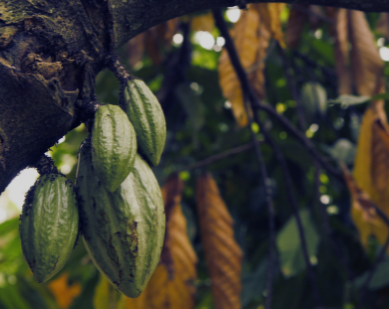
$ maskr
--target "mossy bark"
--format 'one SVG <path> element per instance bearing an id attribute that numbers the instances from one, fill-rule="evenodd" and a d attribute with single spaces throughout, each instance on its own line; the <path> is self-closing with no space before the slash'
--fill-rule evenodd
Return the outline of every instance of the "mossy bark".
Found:
<path id="1" fill-rule="evenodd" d="M 94 76 L 105 67 L 107 56 L 116 48 L 131 38 L 153 26 L 172 18 L 189 13 L 216 7 L 237 5 L 245 2 L 241 0 L 15 0 L 0 0 L 0 195 L 14 177 L 23 169 L 36 163 L 44 152 L 62 136 L 79 123 L 80 116 L 78 107 L 80 102 L 87 102 L 93 88 Z M 389 0 L 290 0 L 281 2 L 304 3 L 341 7 L 371 11 L 389 11 Z M 247 2 L 266 2 L 259 0 L 252 0 Z"/>

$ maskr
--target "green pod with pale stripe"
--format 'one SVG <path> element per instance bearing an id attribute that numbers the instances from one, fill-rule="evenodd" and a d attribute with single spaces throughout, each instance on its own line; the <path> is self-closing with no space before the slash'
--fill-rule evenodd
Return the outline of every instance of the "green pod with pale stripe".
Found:
<path id="1" fill-rule="evenodd" d="M 43 283 L 51 278 L 62 269 L 68 258 L 76 242 L 79 224 L 79 218 L 75 194 L 71 182 L 63 176 L 59 174 L 47 174 L 40 177 L 27 194 L 20 219 L 20 225 L 19 229 L 23 254 L 34 276 L 39 283 Z"/>
<path id="2" fill-rule="evenodd" d="M 93 166 L 90 147 L 85 143 L 79 152 L 77 178 L 77 186 L 80 197 L 80 217 L 84 242 L 87 249 L 95 265 L 115 287 L 128 297 L 135 298 L 142 292 L 158 264 L 164 240 L 165 226 L 164 206 L 159 185 L 153 173 L 147 163 L 137 154 L 132 171 L 115 192 L 111 193 L 101 184 Z"/>
<path id="3" fill-rule="evenodd" d="M 166 123 L 163 111 L 158 100 L 146 84 L 141 80 L 136 79 L 128 82 L 124 89 L 123 93 L 125 104 L 124 109 L 134 127 L 137 137 L 139 151 L 146 159 L 150 164 L 154 166 L 158 165 L 162 153 L 165 145 L 166 137 Z"/>
<path id="4" fill-rule="evenodd" d="M 105 186 L 110 192 L 114 192 L 128 175 L 133 167 L 137 150 L 137 144 L 135 131 L 127 116 L 119 106 L 108 104 L 99 107 L 95 114 L 94 123 L 92 134 L 92 145 L 93 149 L 92 156 L 94 166 L 97 174 Z"/>

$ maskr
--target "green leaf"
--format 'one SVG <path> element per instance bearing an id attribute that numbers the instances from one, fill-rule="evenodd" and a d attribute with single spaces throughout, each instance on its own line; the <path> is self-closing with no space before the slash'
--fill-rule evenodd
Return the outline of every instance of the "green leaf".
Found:
<path id="1" fill-rule="evenodd" d="M 368 101 L 372 100 L 372 98 L 367 96 L 363 96 L 345 95 L 340 95 L 338 98 L 331 100 L 328 101 L 328 103 L 333 103 L 340 104 L 344 107 L 347 107 L 352 105 L 356 105 L 368 102 Z"/>
<path id="2" fill-rule="evenodd" d="M 6 221 L 0 224 L 0 236 L 4 236 L 4 235 L 16 230 L 18 230 L 19 226 L 19 220 L 18 218 L 14 218 Z"/>
<path id="3" fill-rule="evenodd" d="M 381 262 L 376 269 L 368 287 L 369 290 L 376 290 L 389 286 L 389 260 L 384 260 L 386 261 Z M 357 287 L 361 287 L 365 284 L 366 279 L 370 272 L 370 270 L 369 270 L 356 279 L 355 284 Z"/>
<path id="4" fill-rule="evenodd" d="M 306 264 L 303 255 L 300 238 L 295 217 L 293 216 L 286 224 L 277 236 L 277 247 L 280 254 L 280 258 L 281 270 L 284 276 L 288 278 L 296 275 L 306 268 Z M 308 252 L 311 262 L 317 263 L 317 250 L 320 239 L 312 220 L 308 210 L 304 209 L 300 211 L 300 215 L 306 240 Z"/>
<path id="5" fill-rule="evenodd" d="M 24 299 L 17 288 L 16 285 L 6 285 L 0 288 L 0 302 L 8 309 L 29 309 L 31 308 L 28 304 Z"/>

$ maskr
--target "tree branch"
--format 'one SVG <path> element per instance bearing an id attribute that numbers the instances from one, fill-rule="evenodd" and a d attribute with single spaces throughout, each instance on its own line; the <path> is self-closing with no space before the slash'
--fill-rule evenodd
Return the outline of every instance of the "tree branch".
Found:
<path id="1" fill-rule="evenodd" d="M 156 25 L 172 18 L 203 10 L 224 7 L 238 6 L 242 4 L 241 0 L 161 0 L 157 1 L 147 0 L 135 0 L 131 1 L 113 0 L 109 1 L 114 22 L 114 30 L 117 46 L 119 46 L 137 34 L 142 32 Z M 371 0 L 367 1 L 353 0 L 286 0 L 284 1 L 269 1 L 272 2 L 283 2 L 293 4 L 308 4 L 339 7 L 358 10 L 374 12 L 383 12 L 389 10 L 389 0 Z M 270 2 L 266 0 L 250 0 L 245 3 L 249 3 Z"/>
<path id="2" fill-rule="evenodd" d="M 251 149 L 254 145 L 254 144 L 255 143 L 251 142 L 228 150 L 211 156 L 203 160 L 196 162 L 178 170 L 175 172 L 178 173 L 184 171 L 190 170 L 208 165 L 225 158 Z"/>

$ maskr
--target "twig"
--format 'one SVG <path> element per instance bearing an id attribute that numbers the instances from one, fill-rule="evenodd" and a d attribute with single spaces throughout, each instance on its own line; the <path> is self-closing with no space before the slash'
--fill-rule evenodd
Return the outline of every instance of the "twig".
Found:
<path id="1" fill-rule="evenodd" d="M 285 161 L 281 152 L 268 133 L 260 120 L 256 111 L 258 107 L 262 106 L 250 85 L 245 71 L 241 64 L 239 57 L 220 10 L 213 10 L 215 22 L 226 42 L 226 47 L 232 64 L 242 87 L 245 99 L 247 98 L 250 100 L 256 122 L 260 125 L 261 131 L 271 146 L 281 166 L 286 183 L 288 198 L 292 206 L 293 211 L 295 215 L 302 247 L 305 262 L 306 262 L 310 279 L 313 286 L 316 297 L 320 308 L 321 304 L 320 297 L 312 266 L 310 262 L 306 240 L 297 203 L 292 191 L 292 181 Z M 266 182 L 267 178 L 267 173 L 258 144 L 256 144 L 257 156 L 261 169 L 262 177 L 264 181 L 266 190 L 266 200 L 269 208 L 270 242 L 269 264 L 267 276 L 267 291 L 266 308 L 271 308 L 273 271 L 272 264 L 273 264 L 274 236 L 274 209 L 271 198 L 271 189 Z M 293 126 L 294 131 L 301 135 Z M 314 148 L 309 144 L 311 147 L 311 152 Z M 250 121 L 249 113 L 247 114 Z"/>
<path id="2" fill-rule="evenodd" d="M 313 158 L 318 160 L 322 166 L 326 170 L 337 179 L 343 183 L 344 179 L 337 169 L 332 166 L 328 164 L 327 160 L 319 153 L 308 138 L 299 131 L 295 127 L 290 121 L 278 113 L 272 106 L 260 103 L 256 101 L 253 107 L 256 110 L 262 110 L 266 112 L 278 120 L 282 125 L 285 129 L 289 133 L 299 140 L 301 144 L 305 147 L 308 152 Z"/>
<path id="3" fill-rule="evenodd" d="M 187 166 L 183 168 L 178 169 L 176 172 L 178 173 L 182 171 L 193 170 L 191 169 L 199 168 L 230 156 L 233 155 L 246 151 L 250 149 L 254 146 L 254 142 L 251 142 L 228 150 L 211 156 L 203 160 L 194 163 Z"/>
<path id="4" fill-rule="evenodd" d="M 253 141 L 260 170 L 262 180 L 265 190 L 265 198 L 269 213 L 269 242 L 270 240 L 269 248 L 268 267 L 266 288 L 267 292 L 266 303 L 266 308 L 269 309 L 271 308 L 272 295 L 273 275 L 275 236 L 274 207 L 272 197 L 272 189 L 268 180 L 268 176 L 262 153 L 260 149 L 258 141 L 254 132 L 253 132 L 251 124 L 252 120 L 248 111 L 247 100 L 251 97 L 250 92 L 252 92 L 245 70 L 242 66 L 238 55 L 224 19 L 220 9 L 214 9 L 213 12 L 215 23 L 226 41 L 226 48 L 235 71 L 239 79 L 244 96 L 245 106 L 250 125 L 250 130 Z"/>
<path id="5" fill-rule="evenodd" d="M 29 167 L 31 167 L 36 168 L 38 172 L 41 176 L 47 174 L 57 174 L 59 173 L 52 158 L 48 157 L 47 155 L 43 154 L 39 160 L 34 164 Z"/>

